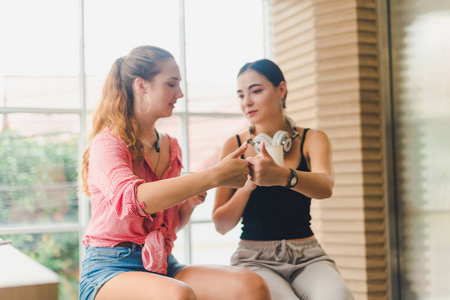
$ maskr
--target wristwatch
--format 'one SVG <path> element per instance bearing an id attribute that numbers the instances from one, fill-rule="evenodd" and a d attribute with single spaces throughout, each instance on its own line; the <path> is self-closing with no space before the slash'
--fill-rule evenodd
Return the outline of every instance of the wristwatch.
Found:
<path id="1" fill-rule="evenodd" d="M 298 177 L 296 171 L 290 168 L 289 168 L 291 172 L 291 175 L 286 186 L 286 187 L 291 188 L 295 186 L 298 182 Z"/>

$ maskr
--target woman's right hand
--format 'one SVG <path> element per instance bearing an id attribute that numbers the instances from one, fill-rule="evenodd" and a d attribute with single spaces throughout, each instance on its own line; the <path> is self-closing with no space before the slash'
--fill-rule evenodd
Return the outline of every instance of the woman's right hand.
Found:
<path id="1" fill-rule="evenodd" d="M 245 159 L 241 159 L 240 156 L 246 151 L 248 146 L 247 142 L 244 142 L 238 149 L 231 153 L 221 160 L 217 166 L 217 168 L 219 171 L 219 186 L 223 186 L 237 189 L 237 188 L 243 187 L 247 180 L 247 175 L 249 174 L 248 163 Z"/>

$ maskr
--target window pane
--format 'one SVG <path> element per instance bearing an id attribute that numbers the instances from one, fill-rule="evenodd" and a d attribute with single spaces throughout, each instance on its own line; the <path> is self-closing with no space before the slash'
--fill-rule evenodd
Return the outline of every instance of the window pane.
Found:
<path id="1" fill-rule="evenodd" d="M 40 114 L 11 114 L 2 116 L 3 129 L 0 135 L 0 225 L 15 225 L 72 222 L 76 222 L 78 211 L 76 188 L 78 145 L 79 119 L 78 115 Z"/>
<path id="2" fill-rule="evenodd" d="M 177 238 L 174 242 L 174 248 L 172 249 L 172 253 L 175 257 L 180 263 L 187 264 L 189 263 L 188 259 L 185 259 L 184 255 L 185 253 L 184 245 L 185 241 L 185 233 L 184 228 L 176 233 L 177 234 Z"/>
<path id="3" fill-rule="evenodd" d="M 238 99 L 236 91 L 236 82 L 235 82 L 238 66 L 236 66 L 236 74 L 231 75 L 228 83 L 215 83 L 195 82 L 191 82 L 189 76 L 188 79 L 188 107 L 189 111 L 196 112 L 214 112 L 235 113 L 239 113 L 240 111 Z"/>
<path id="4" fill-rule="evenodd" d="M 64 233 L 23 234 L 13 235 L 1 235 L 2 240 L 13 240 L 12 246 L 53 271 L 59 275 L 59 300 L 74 300 L 78 299 L 79 254 L 79 237 L 77 232 L 66 232 Z"/>
<path id="5" fill-rule="evenodd" d="M 231 257 L 237 247 L 239 242 L 240 230 L 241 226 L 239 224 L 231 231 L 224 235 L 219 234 L 215 229 L 213 223 L 206 223 L 202 224 L 192 224 L 192 260 L 193 264 L 216 264 L 229 265 Z"/>
<path id="6" fill-rule="evenodd" d="M 79 108 L 77 76 L 79 72 L 79 20 L 77 12 L 79 2 L 75 0 L 62 1 L 54 0 L 35 1 L 31 0 L 0 1 L 0 22 L 2 45 L 0 49 L 0 106 L 29 107 Z"/>
<path id="7" fill-rule="evenodd" d="M 189 149 L 190 171 L 199 171 L 212 166 L 218 163 L 221 149 L 224 141 L 236 133 L 241 132 L 247 128 L 247 121 L 242 117 L 189 117 Z M 196 208 L 191 218 L 193 220 L 211 220 L 214 201 L 214 197 L 215 189 L 208 191 L 206 199 L 204 203 Z"/>
<path id="8" fill-rule="evenodd" d="M 186 1 L 186 44 L 188 92 L 188 103 L 190 111 L 203 112 L 239 112 L 239 108 L 236 104 L 236 77 L 240 67 L 247 62 L 263 58 L 264 54 L 263 0 L 237 0 L 221 1 L 197 0 L 195 1 Z"/>
<path id="9" fill-rule="evenodd" d="M 64 109 L 78 108 L 79 98 L 79 80 L 77 76 L 17 76 L 5 75 L 3 78 L 3 89 L 0 82 L 0 91 L 4 90 L 0 97 L 0 104 L 4 107 L 35 107 L 58 108 L 66 108 Z"/>
<path id="10" fill-rule="evenodd" d="M 398 197 L 399 239 L 399 253 L 401 276 L 401 291 L 402 299 L 447 299 L 450 294 L 449 276 L 450 262 L 450 241 L 449 237 L 450 223 L 450 160 L 448 155 L 450 148 L 450 97 L 449 81 L 450 75 L 450 59 L 449 55 L 450 43 L 448 30 L 450 26 L 450 2 L 446 0 L 434 0 L 426 1 L 414 0 L 407 4 L 403 1 L 392 1 L 391 5 L 393 70 L 395 133 L 396 173 Z"/>
<path id="11" fill-rule="evenodd" d="M 179 5 L 178 0 L 120 0 L 114 1 L 104 0 L 85 1 L 85 54 L 86 62 L 88 106 L 92 109 L 100 95 L 101 87 L 105 76 L 116 59 L 129 53 L 132 48 L 143 45 L 152 45 L 161 47 L 171 52 L 178 61 L 179 55 L 179 25 L 178 21 Z"/>
<path id="12" fill-rule="evenodd" d="M 194 211 L 192 215 L 191 220 L 196 221 L 212 221 L 212 213 L 214 205 L 215 195 L 216 189 L 212 189 L 207 191 L 207 196 L 202 204 L 197 206 Z"/>
<path id="13" fill-rule="evenodd" d="M 180 135 L 181 136 L 182 135 L 181 128 L 181 121 L 180 117 L 174 116 L 170 116 L 172 117 L 159 119 L 156 124 L 155 127 L 158 131 L 168 134 L 169 136 L 177 139 L 181 147 Z"/>
<path id="14" fill-rule="evenodd" d="M 190 171 L 198 171 L 203 169 L 203 168 L 212 166 L 218 162 L 219 156 L 222 146 L 227 139 L 239 132 L 245 131 L 248 127 L 248 122 L 243 116 L 231 117 L 221 116 L 223 117 L 189 117 L 189 149 Z"/>

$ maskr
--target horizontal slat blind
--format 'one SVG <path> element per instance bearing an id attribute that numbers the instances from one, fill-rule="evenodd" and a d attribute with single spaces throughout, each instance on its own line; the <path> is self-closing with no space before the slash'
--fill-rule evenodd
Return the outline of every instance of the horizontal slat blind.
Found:
<path id="1" fill-rule="evenodd" d="M 383 163 L 379 75 L 376 1 L 336 0 L 303 0 L 299 1 L 273 0 L 271 8 L 272 25 L 273 57 L 285 74 L 288 86 L 287 112 L 300 126 L 317 128 L 325 131 L 332 142 L 336 182 L 333 197 L 324 201 L 313 201 L 312 212 L 313 230 L 328 254 L 332 256 L 357 299 L 388 299 L 387 262 Z"/>

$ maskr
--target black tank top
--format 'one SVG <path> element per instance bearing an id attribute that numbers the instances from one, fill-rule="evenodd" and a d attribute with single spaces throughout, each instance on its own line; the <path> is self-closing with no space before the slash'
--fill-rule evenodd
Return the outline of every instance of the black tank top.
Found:
<path id="1" fill-rule="evenodd" d="M 311 198 L 285 187 L 280 186 L 262 187 L 258 186 L 251 194 L 242 217 L 242 230 L 241 239 L 262 241 L 275 240 L 305 238 L 313 235 L 310 225 L 311 216 L 310 211 Z M 303 146 L 306 134 L 309 129 L 304 129 L 300 147 L 301 161 L 296 170 L 310 172 L 303 154 Z M 238 135 L 237 136 L 239 146 L 242 144 Z"/>

